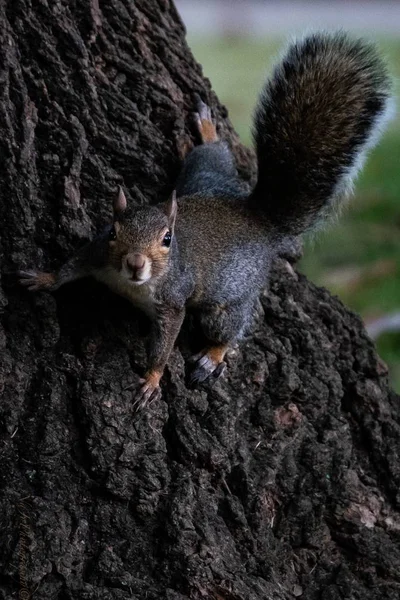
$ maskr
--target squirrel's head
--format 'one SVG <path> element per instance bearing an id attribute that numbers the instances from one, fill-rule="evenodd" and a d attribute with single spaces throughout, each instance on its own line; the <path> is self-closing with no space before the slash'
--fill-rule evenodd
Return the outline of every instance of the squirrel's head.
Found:
<path id="1" fill-rule="evenodd" d="M 134 285 L 140 285 L 159 277 L 166 271 L 174 233 L 174 228 L 177 209 L 177 205 L 175 191 L 167 202 L 157 206 L 151 206 L 139 207 L 126 211 L 127 205 L 126 198 L 121 188 L 114 204 L 114 222 L 109 235 L 109 241 L 108 264 L 115 269 L 126 279 Z"/>

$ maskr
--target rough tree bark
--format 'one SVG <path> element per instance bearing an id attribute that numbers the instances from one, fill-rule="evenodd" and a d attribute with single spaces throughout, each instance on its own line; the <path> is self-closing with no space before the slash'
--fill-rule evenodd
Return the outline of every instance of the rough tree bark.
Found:
<path id="1" fill-rule="evenodd" d="M 178 140 L 189 139 L 193 91 L 210 101 L 223 135 L 232 141 L 242 175 L 250 179 L 254 162 L 238 142 L 225 114 L 186 45 L 183 26 L 170 0 L 12 0 L 1 2 L 0 29 L 1 78 L 0 99 L 2 286 L 0 292 L 1 320 L 1 525 L 2 599 L 27 598 L 29 589 L 37 600 L 198 599 L 236 600 L 287 599 L 398 599 L 400 595 L 399 399 L 388 390 L 386 368 L 379 359 L 359 320 L 326 292 L 277 264 L 269 293 L 265 295 L 252 333 L 230 360 L 229 374 L 211 390 L 190 391 L 185 386 L 182 344 L 175 350 L 164 380 L 163 399 L 133 419 L 130 386 L 137 382 L 144 356 L 140 313 L 90 280 L 67 286 L 54 295 L 31 295 L 17 286 L 11 273 L 22 266 L 56 267 L 111 218 L 111 197 L 122 183 L 130 202 L 154 202 L 167 198 L 179 169 Z"/>

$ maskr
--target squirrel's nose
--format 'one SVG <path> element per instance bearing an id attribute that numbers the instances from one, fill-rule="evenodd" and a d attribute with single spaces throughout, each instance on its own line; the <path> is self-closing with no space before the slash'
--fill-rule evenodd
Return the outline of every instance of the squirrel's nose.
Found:
<path id="1" fill-rule="evenodd" d="M 145 266 L 146 258 L 143 254 L 135 254 L 133 255 L 128 255 L 126 259 L 126 263 L 129 270 L 134 274 Z"/>

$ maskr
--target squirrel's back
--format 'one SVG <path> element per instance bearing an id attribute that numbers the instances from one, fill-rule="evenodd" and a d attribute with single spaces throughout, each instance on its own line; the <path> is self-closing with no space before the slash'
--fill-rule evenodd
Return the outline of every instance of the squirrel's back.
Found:
<path id="1" fill-rule="evenodd" d="M 391 112 L 390 81 L 385 65 L 378 55 L 374 47 L 360 40 L 353 40 L 343 33 L 336 34 L 318 33 L 293 44 L 265 86 L 256 109 L 254 124 L 254 135 L 258 159 L 258 180 L 250 199 L 251 206 L 263 211 L 272 223 L 283 232 L 297 234 L 307 229 L 330 210 L 333 204 L 351 189 L 352 181 L 363 162 L 367 150 L 375 144 L 383 127 Z"/>

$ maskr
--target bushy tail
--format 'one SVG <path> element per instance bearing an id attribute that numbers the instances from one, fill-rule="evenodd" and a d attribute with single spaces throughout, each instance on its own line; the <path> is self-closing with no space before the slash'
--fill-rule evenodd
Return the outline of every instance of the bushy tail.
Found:
<path id="1" fill-rule="evenodd" d="M 283 60 L 276 68 L 262 93 L 255 113 L 254 136 L 258 159 L 258 180 L 250 199 L 251 205 L 264 213 L 283 233 L 298 234 L 309 228 L 326 215 L 335 203 L 351 189 L 352 181 L 363 163 L 367 150 L 376 143 L 391 111 L 390 80 L 384 64 L 373 47 L 361 40 L 352 40 L 342 33 L 332 34 L 318 33 L 307 37 L 291 46 Z"/>

